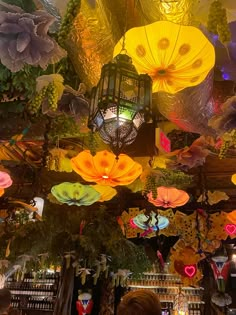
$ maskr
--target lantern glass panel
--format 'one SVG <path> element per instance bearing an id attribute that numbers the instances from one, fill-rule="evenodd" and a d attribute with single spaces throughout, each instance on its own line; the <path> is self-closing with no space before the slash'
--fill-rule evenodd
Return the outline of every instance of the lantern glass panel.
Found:
<path id="1" fill-rule="evenodd" d="M 103 125 L 104 121 L 103 117 L 100 111 L 98 111 L 95 116 L 93 120 L 96 126 L 96 129 L 98 129 Z"/>
<path id="2" fill-rule="evenodd" d="M 138 112 L 133 119 L 133 123 L 137 130 L 138 129 L 139 129 L 144 122 L 145 122 L 144 115 L 145 114 L 141 113 Z"/>
<path id="3" fill-rule="evenodd" d="M 121 106 L 119 107 L 119 111 L 118 115 L 120 119 L 124 119 L 127 120 L 132 121 L 134 117 L 136 112 L 133 109 Z"/>
<path id="4" fill-rule="evenodd" d="M 138 81 L 134 79 L 130 78 L 126 76 L 122 76 L 121 84 L 120 89 L 120 98 L 134 103 L 138 103 Z"/>

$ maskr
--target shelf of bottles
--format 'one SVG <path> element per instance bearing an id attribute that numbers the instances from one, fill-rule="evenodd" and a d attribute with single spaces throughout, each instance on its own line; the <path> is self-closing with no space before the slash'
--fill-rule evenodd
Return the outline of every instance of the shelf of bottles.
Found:
<path id="1" fill-rule="evenodd" d="M 12 297 L 11 306 L 16 309 L 26 310 L 30 310 L 49 311 L 53 312 L 58 286 L 59 277 L 59 273 L 49 273 L 47 274 L 41 274 L 36 279 L 32 274 L 27 274 L 22 281 L 18 281 L 13 277 L 9 277 L 4 285 L 11 291 Z"/>
<path id="2" fill-rule="evenodd" d="M 145 289 L 149 289 L 158 294 L 160 299 L 163 310 L 163 314 L 173 314 L 173 308 L 174 300 L 178 293 L 180 286 L 188 301 L 189 315 L 199 315 L 203 314 L 204 303 L 202 300 L 203 287 L 196 288 L 192 287 L 181 287 L 181 278 L 173 274 L 151 272 L 147 272 L 143 273 L 142 277 L 138 279 L 130 279 L 128 284 L 129 290 Z"/>

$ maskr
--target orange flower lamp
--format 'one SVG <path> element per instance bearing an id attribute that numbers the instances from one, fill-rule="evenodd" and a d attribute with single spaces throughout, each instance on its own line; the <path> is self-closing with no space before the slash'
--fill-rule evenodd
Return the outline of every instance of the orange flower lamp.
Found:
<path id="1" fill-rule="evenodd" d="M 232 175 L 231 180 L 234 185 L 236 185 L 236 173 Z"/>
<path id="2" fill-rule="evenodd" d="M 177 188 L 171 187 L 166 187 L 162 186 L 157 188 L 157 196 L 155 200 L 153 197 L 153 193 L 151 192 L 147 194 L 148 200 L 148 201 L 156 206 L 156 207 L 173 208 L 181 206 L 185 204 L 189 201 L 189 196 L 185 191 L 176 189 Z"/>
<path id="3" fill-rule="evenodd" d="M 233 211 L 227 214 L 227 219 L 231 221 L 232 223 L 236 225 L 236 210 Z"/>
<path id="4" fill-rule="evenodd" d="M 1 171 L 0 172 L 0 188 L 7 188 L 11 186 L 12 184 L 12 180 L 9 174 L 5 172 Z"/>
<path id="5" fill-rule="evenodd" d="M 125 37 L 125 44 L 126 54 L 132 58 L 134 65 L 139 73 L 144 73 L 149 75 L 153 81 L 153 93 L 162 91 L 174 94 L 183 89 L 191 86 L 195 86 L 199 84 L 205 79 L 207 75 L 214 66 L 215 62 L 215 51 L 213 46 L 205 36 L 198 28 L 191 26 L 178 25 L 168 21 L 159 21 L 145 26 L 133 28 L 126 32 Z M 114 57 L 122 51 L 122 38 L 115 47 L 114 52 Z"/>
<path id="6" fill-rule="evenodd" d="M 75 157 L 71 159 L 72 166 L 73 170 L 81 176 L 85 180 L 89 182 L 94 182 L 100 185 L 112 186 L 112 187 L 120 185 L 127 185 L 131 184 L 134 180 L 138 178 L 142 172 L 142 166 L 134 161 L 129 156 L 124 154 L 120 154 L 117 159 L 116 155 L 106 150 L 98 152 L 93 156 L 88 150 L 84 150 Z"/>

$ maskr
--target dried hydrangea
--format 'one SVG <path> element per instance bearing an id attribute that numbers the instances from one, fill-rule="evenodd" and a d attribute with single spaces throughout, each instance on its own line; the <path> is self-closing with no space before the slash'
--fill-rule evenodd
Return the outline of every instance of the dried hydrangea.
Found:
<path id="1" fill-rule="evenodd" d="M 0 59 L 3 65 L 4 65 L 13 72 L 17 72 L 23 68 L 25 64 L 42 67 L 44 69 L 50 64 L 58 62 L 62 57 L 66 56 L 66 52 L 47 34 L 50 26 L 54 23 L 54 18 L 45 11 L 36 11 L 32 13 L 25 13 L 21 8 L 7 4 L 1 1 L 0 2 Z"/>

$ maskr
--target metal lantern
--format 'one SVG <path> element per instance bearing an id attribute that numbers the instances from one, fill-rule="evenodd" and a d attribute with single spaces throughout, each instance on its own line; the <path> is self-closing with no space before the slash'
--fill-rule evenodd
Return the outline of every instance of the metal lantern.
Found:
<path id="1" fill-rule="evenodd" d="M 124 54 L 118 54 L 111 63 L 106 64 L 102 67 L 101 76 L 98 85 L 92 89 L 88 127 L 94 131 L 98 131 L 103 141 L 111 147 L 113 151 L 117 154 L 126 146 L 132 143 L 135 139 L 142 124 L 151 117 L 152 85 L 152 79 L 146 74 L 139 75 L 132 63 L 132 59 L 128 56 Z"/>

